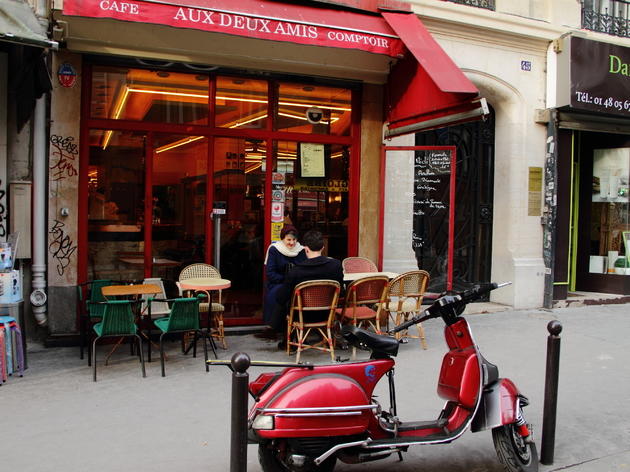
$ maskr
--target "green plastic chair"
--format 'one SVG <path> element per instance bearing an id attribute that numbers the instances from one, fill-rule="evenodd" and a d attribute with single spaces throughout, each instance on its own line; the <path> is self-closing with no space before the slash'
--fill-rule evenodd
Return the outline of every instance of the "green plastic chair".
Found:
<path id="1" fill-rule="evenodd" d="M 91 326 L 102 318 L 105 307 L 102 302 L 107 301 L 102 294 L 101 288 L 114 284 L 114 280 L 102 279 L 98 279 L 83 284 L 77 285 L 77 295 L 79 314 L 80 348 L 80 359 L 84 359 L 84 350 L 87 345 L 88 322 Z M 91 352 L 88 348 L 88 365 L 91 365 Z M 87 297 L 84 295 L 87 290 Z"/>
<path id="2" fill-rule="evenodd" d="M 123 300 L 102 302 L 101 306 L 103 306 L 102 320 L 94 325 L 93 330 L 97 334 L 92 344 L 92 354 L 94 365 L 93 373 L 93 378 L 96 383 L 97 377 L 96 348 L 97 341 L 101 338 L 108 337 L 128 337 L 133 336 L 137 339 L 143 378 L 146 377 L 142 345 L 142 341 L 138 333 L 132 306 L 138 302 Z"/>
<path id="3" fill-rule="evenodd" d="M 161 370 L 163 378 L 165 375 L 165 360 L 163 342 L 163 337 L 168 334 L 173 333 L 182 333 L 194 331 L 193 348 L 193 357 L 196 357 L 196 352 L 197 336 L 199 335 L 203 338 L 204 344 L 204 357 L 206 369 L 208 373 L 208 355 L 206 338 L 200 328 L 199 317 L 199 298 L 176 298 L 174 299 L 158 300 L 149 299 L 149 303 L 154 301 L 159 302 L 171 302 L 170 315 L 166 317 L 154 320 L 154 324 L 161 332 L 159 343 L 160 349 Z M 210 338 L 211 346 L 216 359 L 217 355 L 213 339 Z"/>

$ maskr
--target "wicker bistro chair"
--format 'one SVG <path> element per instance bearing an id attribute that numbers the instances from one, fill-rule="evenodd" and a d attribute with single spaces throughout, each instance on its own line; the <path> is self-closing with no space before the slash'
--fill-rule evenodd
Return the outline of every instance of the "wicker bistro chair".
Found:
<path id="1" fill-rule="evenodd" d="M 367 329 L 371 329 L 375 332 L 381 334 L 381 321 L 387 322 L 387 318 L 382 319 L 383 310 L 386 300 L 389 282 L 388 276 L 378 276 L 365 277 L 355 280 L 347 287 L 344 306 L 335 310 L 339 320 L 343 324 L 349 324 Z M 356 347 L 353 347 L 353 358 L 356 358 Z"/>
<path id="2" fill-rule="evenodd" d="M 381 330 L 380 324 L 382 320 L 381 313 L 386 301 L 389 280 L 387 276 L 375 276 L 365 277 L 354 281 L 347 287 L 344 306 L 335 310 L 342 323 L 350 323 L 355 326 L 371 329 L 380 334 Z M 376 306 L 376 310 L 372 309 Z"/>
<path id="3" fill-rule="evenodd" d="M 334 339 L 332 333 L 333 326 L 335 319 L 335 311 L 340 291 L 340 284 L 333 280 L 313 280 L 300 283 L 294 289 L 292 301 L 288 316 L 287 331 L 287 354 L 290 354 L 291 345 L 297 348 L 296 363 L 299 363 L 301 352 L 308 349 L 315 349 L 330 352 L 331 358 L 334 362 Z M 308 319 L 308 314 L 315 312 L 327 312 L 327 318 L 321 321 L 312 321 Z M 314 329 L 323 338 L 315 344 L 306 344 L 307 337 Z"/>
<path id="4" fill-rule="evenodd" d="M 156 300 L 157 303 L 172 303 L 168 317 L 161 318 L 154 321 L 155 326 L 161 331 L 160 339 L 159 343 L 160 347 L 161 371 L 163 378 L 165 375 L 165 359 L 163 343 L 163 337 L 168 334 L 173 333 L 186 333 L 192 331 L 194 335 L 193 344 L 193 357 L 196 357 L 196 348 L 197 336 L 200 335 L 204 343 L 204 356 L 206 371 L 208 373 L 208 355 L 206 338 L 201 331 L 199 320 L 199 298 L 177 298 L 173 299 Z M 214 341 L 210 338 L 212 351 L 217 359 L 217 354 L 214 345 Z"/>
<path id="5" fill-rule="evenodd" d="M 342 260 L 342 265 L 344 273 L 378 272 L 377 266 L 370 260 L 366 258 L 362 257 L 348 257 Z"/>
<path id="6" fill-rule="evenodd" d="M 199 313 L 207 313 L 209 309 L 212 315 L 211 319 L 212 327 L 208 326 L 208 330 L 213 330 L 212 335 L 221 341 L 223 349 L 227 349 L 227 343 L 225 337 L 224 321 L 223 316 L 225 308 L 222 302 L 222 290 L 218 290 L 218 302 L 212 302 L 212 306 L 207 302 L 203 302 L 199 304 Z M 203 263 L 194 263 L 184 268 L 179 275 L 179 281 L 192 278 L 222 278 L 220 272 L 214 266 Z M 178 287 L 180 296 L 184 296 L 181 287 L 178 282 Z"/>
<path id="7" fill-rule="evenodd" d="M 385 309 L 388 313 L 388 319 L 392 321 L 396 326 L 404 322 L 422 310 L 421 306 L 423 298 L 429 282 L 429 273 L 423 270 L 405 272 L 389 282 L 388 294 Z M 415 337 L 419 338 L 423 349 L 427 349 L 427 345 L 424 330 L 420 322 L 417 325 L 418 332 L 418 336 L 410 336 L 409 334 L 397 333 L 395 338 L 399 339 L 404 336 L 416 338 Z"/>
<path id="8" fill-rule="evenodd" d="M 132 306 L 139 302 L 123 300 L 101 302 L 104 307 L 102 316 L 102 320 L 94 325 L 93 329 L 96 334 L 96 338 L 92 341 L 92 354 L 94 366 L 93 373 L 93 379 L 96 383 L 97 377 L 96 348 L 97 341 L 104 337 L 135 337 L 138 344 L 138 348 L 142 370 L 142 376 L 146 377 L 142 345 L 142 341 L 139 335 Z"/>

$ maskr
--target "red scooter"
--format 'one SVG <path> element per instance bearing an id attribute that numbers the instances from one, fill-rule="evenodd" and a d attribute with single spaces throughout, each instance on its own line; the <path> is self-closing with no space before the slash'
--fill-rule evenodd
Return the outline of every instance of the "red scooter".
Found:
<path id="1" fill-rule="evenodd" d="M 393 371 L 399 342 L 390 336 L 380 335 L 353 327 L 344 327 L 343 335 L 350 345 L 371 350 L 370 360 L 326 365 L 296 365 L 278 372 L 262 374 L 248 386 L 255 402 L 249 413 L 249 439 L 259 444 L 259 460 L 264 472 L 287 471 L 333 471 L 337 459 L 347 463 L 358 463 L 380 459 L 407 451 L 408 446 L 447 443 L 459 438 L 469 426 L 473 432 L 491 429 L 496 452 L 508 472 L 529 472 L 538 470 L 538 455 L 528 426 L 523 418 L 521 409 L 529 403 L 510 379 L 499 378 L 498 368 L 483 357 L 475 343 L 468 322 L 461 316 L 466 304 L 503 285 L 492 283 L 477 286 L 457 294 L 444 295 L 423 312 L 393 329 L 389 334 L 405 330 L 414 324 L 441 317 L 445 324 L 444 336 L 449 349 L 444 356 L 438 381 L 437 392 L 447 402 L 435 420 L 425 421 L 403 421 L 397 415 Z M 384 410 L 373 396 L 374 387 L 385 374 L 389 379 L 390 409 Z"/>

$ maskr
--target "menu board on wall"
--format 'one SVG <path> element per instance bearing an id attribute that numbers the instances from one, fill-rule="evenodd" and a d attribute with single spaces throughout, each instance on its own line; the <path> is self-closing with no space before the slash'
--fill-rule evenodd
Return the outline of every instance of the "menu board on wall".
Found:
<path id="1" fill-rule="evenodd" d="M 414 180 L 412 245 L 419 267 L 424 268 L 430 272 L 432 279 L 442 279 L 440 285 L 444 284 L 445 289 L 450 289 L 452 284 L 452 259 L 453 237 L 455 157 L 455 146 L 443 146 L 439 147 L 414 147 Z"/>

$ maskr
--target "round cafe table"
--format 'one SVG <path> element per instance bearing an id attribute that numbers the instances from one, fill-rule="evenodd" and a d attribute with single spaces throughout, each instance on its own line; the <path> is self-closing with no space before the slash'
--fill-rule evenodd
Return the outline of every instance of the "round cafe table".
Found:
<path id="1" fill-rule="evenodd" d="M 211 331 L 210 320 L 212 309 L 212 292 L 229 288 L 231 285 L 231 281 L 227 279 L 207 277 L 198 277 L 178 281 L 181 291 L 188 291 L 190 296 L 194 292 L 204 292 L 208 298 L 208 309 L 206 318 L 207 328 L 206 334 L 212 343 L 214 343 Z M 222 313 L 217 316 L 217 333 L 222 342 L 224 350 L 226 347 L 225 336 Z"/>

